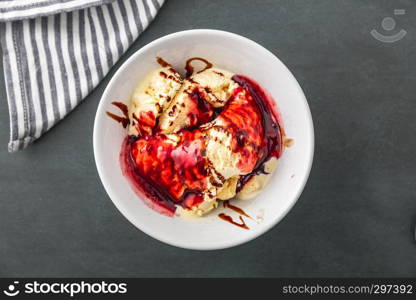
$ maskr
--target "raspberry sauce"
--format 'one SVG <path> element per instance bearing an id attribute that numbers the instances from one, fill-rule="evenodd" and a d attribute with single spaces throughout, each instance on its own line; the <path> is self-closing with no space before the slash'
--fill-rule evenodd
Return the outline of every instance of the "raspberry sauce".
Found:
<path id="1" fill-rule="evenodd" d="M 255 174 L 264 173 L 264 164 L 272 157 L 280 157 L 282 150 L 282 137 L 284 133 L 280 124 L 280 120 L 270 96 L 252 79 L 240 75 L 236 75 L 231 78 L 240 86 L 234 89 L 225 106 L 221 108 L 214 108 L 207 100 L 206 91 L 199 87 L 192 90 L 189 99 L 192 103 L 188 116 L 189 126 L 181 130 L 174 135 L 166 135 L 160 132 L 157 127 L 140 128 L 147 133 L 138 136 L 127 136 L 121 149 L 120 160 L 123 173 L 129 180 L 135 191 L 143 198 L 148 206 L 165 215 L 172 216 L 178 206 L 189 209 L 204 201 L 204 197 L 210 177 L 211 164 L 207 157 L 206 145 L 209 129 L 215 127 L 225 131 L 231 135 L 231 151 L 239 156 L 237 166 L 244 175 L 240 177 L 237 187 L 237 193 Z M 229 216 L 222 214 L 221 218 L 243 228 L 249 229 L 241 218 L 242 224 L 231 222 Z M 153 119 L 144 125 L 157 124 Z M 235 208 L 227 202 L 228 208 Z"/>
<path id="2" fill-rule="evenodd" d="M 254 176 L 265 172 L 264 169 L 264 164 L 272 157 L 278 158 L 281 156 L 283 149 L 283 145 L 282 141 L 285 134 L 281 125 L 281 121 L 272 98 L 257 82 L 245 76 L 240 75 L 236 75 L 231 78 L 240 85 L 244 89 L 248 90 L 257 107 L 260 111 L 263 131 L 263 139 L 259 157 L 252 171 L 247 174 L 240 177 L 237 186 L 237 192 L 241 191 L 245 184 Z"/>
<path id="3" fill-rule="evenodd" d="M 188 121 L 188 125 L 185 129 L 190 130 L 196 129 L 200 126 L 211 121 L 216 118 L 223 108 L 217 108 L 213 107 L 211 103 L 207 101 L 208 95 L 206 90 L 200 87 L 194 87 L 192 90 L 188 91 L 189 98 L 188 108 L 189 106 L 189 111 L 187 115 Z"/>
<path id="4" fill-rule="evenodd" d="M 121 153 L 120 159 L 124 175 L 132 181 L 139 193 L 152 202 L 147 204 L 158 211 L 171 216 L 175 212 L 176 204 L 189 209 L 203 201 L 203 193 L 206 189 L 208 177 L 207 169 L 208 163 L 206 156 L 204 136 L 200 130 L 183 130 L 179 133 L 180 141 L 176 143 L 172 142 L 165 134 L 158 134 L 137 139 L 130 137 L 126 138 Z"/>

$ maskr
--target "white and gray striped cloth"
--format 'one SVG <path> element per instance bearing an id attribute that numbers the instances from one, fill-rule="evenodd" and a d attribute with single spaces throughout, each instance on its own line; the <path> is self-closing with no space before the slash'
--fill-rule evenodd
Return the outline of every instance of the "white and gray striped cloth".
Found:
<path id="1" fill-rule="evenodd" d="M 10 119 L 10 134 L 9 151 L 13 152 L 25 148 L 65 116 L 93 90 L 113 65 L 154 18 L 164 0 L 41 0 L 34 1 L 23 0 L 0 0 L 0 35 Z"/>

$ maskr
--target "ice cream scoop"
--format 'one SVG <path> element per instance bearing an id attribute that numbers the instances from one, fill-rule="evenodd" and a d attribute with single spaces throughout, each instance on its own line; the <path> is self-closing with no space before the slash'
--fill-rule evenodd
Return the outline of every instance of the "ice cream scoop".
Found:
<path id="1" fill-rule="evenodd" d="M 237 85 L 231 78 L 234 74 L 220 69 L 211 68 L 203 71 L 195 73 L 184 79 L 180 89 L 160 117 L 159 124 L 160 131 L 166 133 L 173 133 L 185 128 L 195 128 L 208 122 L 214 118 L 225 104 L 230 97 L 232 92 Z"/>
<path id="2" fill-rule="evenodd" d="M 161 67 L 149 73 L 143 80 L 139 82 L 132 95 L 129 104 L 129 119 L 130 117 L 129 135 L 151 135 L 162 112 L 166 110 L 172 100 L 175 96 L 182 85 L 183 81 L 178 73 L 166 62 L 162 59 L 158 57 L 158 61 Z"/>
<path id="3" fill-rule="evenodd" d="M 270 96 L 254 81 L 249 78 L 218 68 L 200 58 L 189 59 L 187 65 L 187 75 L 184 79 L 163 59 L 157 58 L 161 67 L 150 73 L 139 84 L 132 95 L 128 112 L 130 123 L 128 134 L 121 153 L 121 160 L 123 172 L 130 180 L 138 192 L 147 199 L 150 206 L 165 214 L 172 215 L 176 213 L 202 215 L 217 207 L 217 200 L 225 200 L 237 196 L 244 199 L 254 196 L 265 186 L 283 150 L 282 140 L 284 132 Z M 207 64 L 202 70 L 194 70 L 190 62 L 195 60 L 201 60 Z"/>

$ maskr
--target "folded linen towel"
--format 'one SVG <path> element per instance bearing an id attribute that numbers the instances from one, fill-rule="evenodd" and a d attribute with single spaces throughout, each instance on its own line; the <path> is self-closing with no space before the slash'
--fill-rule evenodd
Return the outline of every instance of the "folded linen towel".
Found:
<path id="1" fill-rule="evenodd" d="M 113 65 L 154 18 L 164 0 L 41 0 L 35 2 L 26 0 L 2 0 L 0 4 L 0 39 L 3 56 L 3 63 L 10 118 L 10 132 L 9 151 L 13 152 L 26 147 L 63 118 L 95 88 Z"/>

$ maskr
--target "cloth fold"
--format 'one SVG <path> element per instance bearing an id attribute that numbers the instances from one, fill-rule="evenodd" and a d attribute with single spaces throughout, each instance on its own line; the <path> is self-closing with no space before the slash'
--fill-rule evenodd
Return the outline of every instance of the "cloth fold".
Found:
<path id="1" fill-rule="evenodd" d="M 0 1 L 0 21 L 7 21 L 0 23 L 0 40 L 3 56 L 3 63 L 10 118 L 10 134 L 9 151 L 13 152 L 25 148 L 64 117 L 94 89 L 114 64 L 153 19 L 165 0 L 118 0 L 114 1 L 74 0 L 40 0 L 35 6 L 26 0 L 18 1 Z"/>

